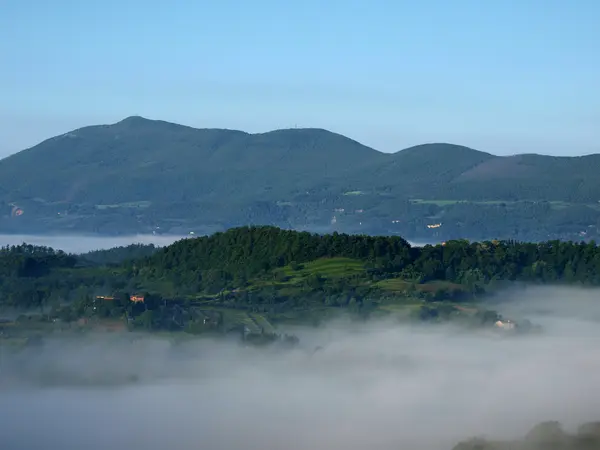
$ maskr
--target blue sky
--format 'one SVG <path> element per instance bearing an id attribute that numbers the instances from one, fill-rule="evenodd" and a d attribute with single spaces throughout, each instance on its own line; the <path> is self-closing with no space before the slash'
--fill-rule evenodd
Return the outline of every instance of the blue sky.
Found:
<path id="1" fill-rule="evenodd" d="M 498 154 L 528 152 L 570 155 L 600 152 L 600 2 L 596 0 L 424 0 L 418 1 L 258 0 L 180 1 L 134 0 L 0 0 L 0 156 L 26 148 L 48 137 L 90 124 L 115 122 L 133 114 L 201 127 L 222 127 L 257 132 L 293 127 L 317 127 L 339 132 L 382 151 L 393 151 L 424 142 L 454 142 Z"/>

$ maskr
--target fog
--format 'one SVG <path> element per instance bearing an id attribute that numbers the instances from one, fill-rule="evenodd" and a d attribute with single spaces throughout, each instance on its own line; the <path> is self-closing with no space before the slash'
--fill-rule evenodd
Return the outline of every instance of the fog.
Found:
<path id="1" fill-rule="evenodd" d="M 0 246 L 13 245 L 18 245 L 25 243 L 34 245 L 50 247 L 70 253 L 78 254 L 96 250 L 108 249 L 133 244 L 153 244 L 159 246 L 164 246 L 169 245 L 178 240 L 185 238 L 194 237 L 189 235 L 160 235 L 144 234 L 120 236 L 84 235 L 12 235 L 0 234 Z M 421 242 L 408 242 L 413 246 L 420 247 L 428 244 Z M 430 244 L 435 245 L 432 241 Z"/>
<path id="2" fill-rule="evenodd" d="M 540 334 L 500 336 L 489 332 L 471 332 L 443 325 L 419 326 L 381 320 L 357 324 L 338 320 L 318 329 L 294 329 L 301 345 L 294 350 L 246 348 L 233 341 L 198 339 L 175 344 L 163 338 L 106 334 L 71 340 L 48 341 L 43 347 L 4 359 L 0 379 L 0 437 L 3 449 L 194 449 L 217 450 L 290 449 L 294 450 L 451 449 L 456 442 L 474 435 L 505 438 L 520 437 L 538 422 L 557 419 L 569 430 L 584 422 L 600 419 L 600 351 L 598 345 L 599 291 L 568 289 L 529 289 L 510 294 L 510 301 L 496 306 L 513 314 L 528 313 L 527 318 L 544 328 Z M 97 384 L 85 385 L 94 376 Z M 101 381 L 114 380 L 115 386 Z M 133 374 L 137 381 L 127 382 Z"/>
<path id="3" fill-rule="evenodd" d="M 159 246 L 169 245 L 176 241 L 189 236 L 171 235 L 162 235 L 142 234 L 140 235 L 116 236 L 109 236 L 91 235 L 85 236 L 77 235 L 73 236 L 65 235 L 0 235 L 0 246 L 13 245 L 18 245 L 25 243 L 34 245 L 51 247 L 58 250 L 62 250 L 68 253 L 83 253 L 95 250 L 108 249 L 121 246 L 127 246 L 131 244 L 153 244 Z"/>

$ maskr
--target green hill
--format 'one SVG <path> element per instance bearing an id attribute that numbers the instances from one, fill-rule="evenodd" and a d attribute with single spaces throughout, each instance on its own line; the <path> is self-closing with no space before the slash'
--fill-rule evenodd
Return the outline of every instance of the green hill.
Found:
<path id="1" fill-rule="evenodd" d="M 357 167 L 382 155 L 345 137 L 319 129 L 292 129 L 252 135 L 238 131 L 214 129 L 196 129 L 160 121 L 149 120 L 139 117 L 131 117 L 113 125 L 85 127 L 47 140 L 36 146 L 0 161 L 0 178 L 6 199 L 15 200 L 37 198 L 46 202 L 64 202 L 106 204 L 118 204 L 126 202 L 165 202 L 208 199 L 222 201 L 224 195 L 233 196 L 232 200 L 278 196 L 269 191 L 286 189 L 285 193 L 314 185 L 315 181 L 343 175 L 349 168 Z"/>
<path id="2" fill-rule="evenodd" d="M 487 295 L 500 294 L 502 287 L 525 283 L 532 284 L 596 286 L 600 285 L 600 249 L 597 245 L 552 241 L 541 244 L 506 241 L 479 242 L 449 241 L 444 245 L 413 247 L 400 237 L 356 235 L 337 233 L 324 235 L 278 229 L 274 227 L 241 227 L 208 236 L 180 241 L 142 256 L 138 247 L 115 249 L 121 262 L 114 262 L 110 254 L 94 263 L 89 254 L 76 257 L 49 249 L 25 245 L 0 249 L 0 308 L 38 311 L 45 317 L 41 326 L 52 329 L 55 317 L 72 324 L 82 318 L 125 322 L 130 326 L 159 330 L 228 332 L 242 326 L 250 333 L 259 333 L 286 321 L 319 321 L 341 312 L 365 318 L 375 314 L 430 321 L 464 320 L 466 324 L 492 326 L 503 317 L 485 309 Z M 531 323 L 517 320 L 519 331 L 532 331 Z"/>
<path id="3" fill-rule="evenodd" d="M 247 224 L 271 224 L 275 226 L 375 233 L 399 233 L 413 239 L 512 237 L 530 239 L 572 237 L 581 232 L 595 233 L 600 214 L 600 155 L 577 157 L 555 157 L 536 155 L 496 156 L 458 145 L 435 143 L 421 145 L 386 155 L 346 137 L 321 129 L 288 129 L 256 134 L 224 129 L 200 129 L 132 116 L 115 124 L 85 127 L 50 139 L 0 161 L 0 232 L 39 232 L 43 231 L 125 233 L 159 231 L 175 232 L 216 230 Z M 425 226 L 436 221 L 445 223 L 435 234 Z"/>
<path id="4" fill-rule="evenodd" d="M 462 146 L 443 143 L 418 145 L 395 153 L 380 161 L 376 161 L 369 167 L 361 168 L 356 179 L 356 183 L 370 183 L 363 188 L 381 190 L 386 188 L 395 194 L 417 198 L 448 198 L 448 187 L 459 180 L 461 175 L 485 163 L 498 157 Z M 472 195 L 465 196 L 457 199 L 469 199 Z"/>

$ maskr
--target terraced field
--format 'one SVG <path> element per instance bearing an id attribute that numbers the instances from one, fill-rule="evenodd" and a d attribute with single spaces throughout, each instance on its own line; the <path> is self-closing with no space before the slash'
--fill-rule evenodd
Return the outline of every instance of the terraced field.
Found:
<path id="1" fill-rule="evenodd" d="M 364 271 L 364 265 L 361 261 L 348 258 L 324 258 L 300 265 L 294 268 L 291 266 L 287 266 L 281 269 L 284 274 L 293 278 L 301 278 L 316 274 L 328 278 L 350 276 Z"/>

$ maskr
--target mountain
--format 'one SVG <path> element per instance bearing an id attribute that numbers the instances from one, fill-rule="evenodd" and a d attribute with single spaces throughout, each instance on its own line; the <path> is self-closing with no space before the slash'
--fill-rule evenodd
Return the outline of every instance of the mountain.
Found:
<path id="1" fill-rule="evenodd" d="M 378 152 L 340 135 L 317 129 L 302 129 L 280 130 L 262 134 L 250 134 L 238 131 L 215 129 L 196 129 L 161 121 L 148 120 L 140 117 L 131 117 L 113 125 L 85 127 L 47 140 L 36 146 L 0 161 L 0 176 L 4 193 L 12 199 L 40 198 L 48 202 L 66 201 L 79 203 L 110 204 L 145 201 L 175 201 L 205 197 L 221 200 L 223 195 L 256 197 L 270 190 L 285 187 L 295 188 L 305 185 L 309 187 L 318 179 L 342 176 L 348 167 L 356 167 L 382 156 Z"/>
<path id="2" fill-rule="evenodd" d="M 139 117 L 129 117 L 115 124 L 84 127 L 52 138 L 0 161 L 0 211 L 6 211 L 0 219 L 0 232 L 45 231 L 144 232 L 157 229 L 178 232 L 207 225 L 218 229 L 249 223 L 271 224 L 285 227 L 361 226 L 383 232 L 392 219 L 401 216 L 406 226 L 402 231 L 410 237 L 432 220 L 450 220 L 465 233 L 475 227 L 484 232 L 474 216 L 482 214 L 507 226 L 521 228 L 519 216 L 529 219 L 527 227 L 537 229 L 542 219 L 559 227 L 573 220 L 568 213 L 577 206 L 577 215 L 586 218 L 575 228 L 595 222 L 600 191 L 600 155 L 577 157 L 554 157 L 529 154 L 501 157 L 462 146 L 444 143 L 423 144 L 390 154 L 380 152 L 341 135 L 321 129 L 288 129 L 256 134 L 224 129 L 200 129 Z M 512 205 L 510 211 L 500 210 L 494 204 Z M 469 203 L 466 222 L 459 219 L 465 215 L 465 203 Z M 356 217 L 348 218 L 350 210 Z"/>
<path id="3" fill-rule="evenodd" d="M 418 198 L 447 198 L 449 184 L 453 183 L 464 173 L 490 160 L 498 157 L 462 146 L 442 143 L 420 145 L 408 148 L 391 155 L 383 160 L 374 162 L 370 167 L 361 169 L 357 182 L 375 183 L 381 186 L 389 186 L 395 193 Z M 471 197 L 468 195 L 460 199 Z"/>
<path id="4" fill-rule="evenodd" d="M 574 157 L 560 157 L 531 154 L 525 154 L 510 156 L 497 156 L 458 145 L 446 144 L 425 144 L 399 151 L 392 156 L 391 161 L 383 161 L 374 165 L 371 172 L 364 174 L 365 180 L 373 180 L 394 186 L 397 190 L 417 198 L 490 201 L 515 200 L 583 202 L 597 202 L 600 198 L 600 181 L 596 175 L 600 169 L 600 154 Z"/>

